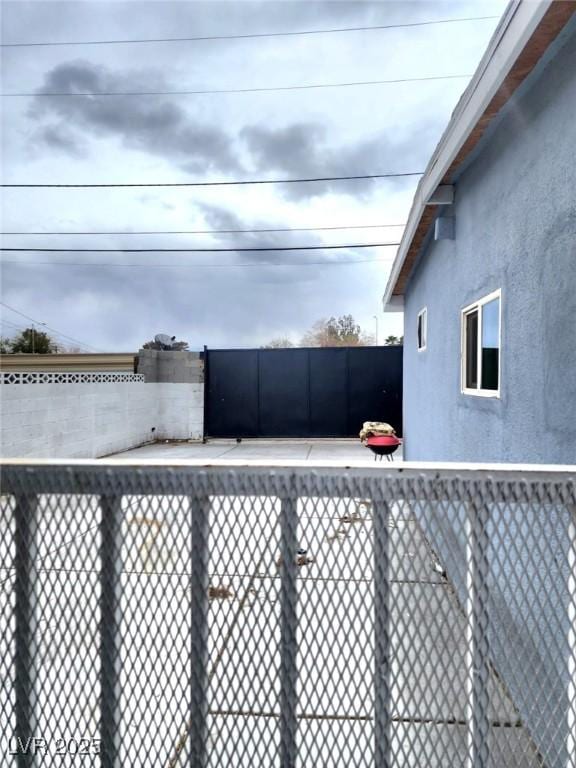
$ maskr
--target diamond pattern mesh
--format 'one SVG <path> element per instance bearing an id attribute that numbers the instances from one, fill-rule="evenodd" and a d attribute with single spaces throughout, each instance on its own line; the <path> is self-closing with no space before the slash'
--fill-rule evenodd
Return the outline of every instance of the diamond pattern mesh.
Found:
<path id="1" fill-rule="evenodd" d="M 291 766 L 558 768 L 574 765 L 576 749 L 576 507 L 574 477 L 563 473 L 364 469 L 226 469 L 78 466 L 8 466 L 3 467 L 0 526 L 0 765 L 73 764 L 112 766 L 214 767 Z"/>

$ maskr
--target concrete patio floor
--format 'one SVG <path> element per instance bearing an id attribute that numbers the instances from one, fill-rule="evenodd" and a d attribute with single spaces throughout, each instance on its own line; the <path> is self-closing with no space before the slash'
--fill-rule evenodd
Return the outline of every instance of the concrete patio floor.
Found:
<path id="1" fill-rule="evenodd" d="M 374 670 L 372 561 L 374 556 L 369 502 L 364 522 L 348 526 L 342 538 L 334 538 L 334 530 L 342 531 L 342 501 L 303 499 L 300 506 L 299 535 L 314 556 L 310 569 L 298 573 L 300 610 L 299 645 L 302 668 L 300 700 L 304 713 L 299 722 L 300 753 L 311 757 L 311 764 L 329 764 L 336 743 L 344 751 L 342 723 L 357 717 L 349 736 L 348 764 L 363 765 L 374 736 L 369 683 Z M 468 630 L 466 617 L 451 580 L 438 570 L 438 558 L 406 501 L 396 501 L 390 505 L 389 616 L 391 724 L 391 768 L 441 768 L 467 765 L 468 759 Z M 277 522 L 269 502 L 246 498 L 242 507 L 213 502 L 213 540 L 218 542 L 211 555 L 210 578 L 240 595 L 253 588 L 256 597 L 245 611 L 243 599 L 217 602 L 211 607 L 210 634 L 215 648 L 233 636 L 234 650 L 224 657 L 228 663 L 212 678 L 212 697 L 229 702 L 228 710 L 213 714 L 211 753 L 215 765 L 225 758 L 231 742 L 250 746 L 249 762 L 237 758 L 236 766 L 249 765 L 261 749 L 259 766 L 273 765 L 266 745 L 270 739 L 270 703 L 274 698 L 276 657 L 269 648 L 279 648 L 277 614 L 270 606 L 278 601 L 277 541 L 271 533 Z M 185 460 L 318 463 L 329 461 L 374 464 L 371 452 L 356 440 L 213 440 L 205 444 L 169 442 L 150 444 L 112 457 L 125 460 Z M 132 583 L 134 605 L 146 604 L 150 616 L 131 630 L 132 641 L 141 650 L 160 636 L 165 649 L 177 648 L 184 636 L 180 636 L 182 602 L 180 582 L 171 575 L 186 572 L 186 563 L 167 558 L 165 566 L 152 568 L 143 587 Z M 543 764 L 517 709 L 491 666 L 487 687 L 489 756 L 485 768 L 541 768 Z M 161 691 L 151 699 L 141 695 L 142 712 L 168 712 L 176 690 L 157 680 L 150 690 Z M 152 503 L 145 498 L 142 512 L 132 519 L 170 520 L 170 500 L 158 498 Z M 176 553 L 187 551 L 177 537 L 188 535 L 188 529 L 180 523 L 165 533 L 164 545 Z M 161 671 L 174 670 L 164 679 L 177 680 L 181 653 L 168 653 Z M 140 718 L 141 740 L 154 716 Z M 157 734 L 172 721 L 165 717 L 155 725 Z M 161 668 L 150 668 L 148 679 L 153 681 Z M 131 675 L 139 680 L 138 655 Z"/>
<path id="2" fill-rule="evenodd" d="M 216 460 L 284 461 L 304 461 L 312 464 L 326 461 L 359 462 L 374 460 L 373 454 L 356 439 L 344 440 L 333 439 L 311 440 L 247 439 L 240 442 L 233 440 L 210 440 L 206 443 L 198 442 L 158 442 L 112 455 L 105 458 L 180 460 Z M 393 455 L 396 463 L 403 458 L 401 445 Z M 388 463 L 384 456 L 383 464 Z"/>
<path id="3" fill-rule="evenodd" d="M 301 500 L 297 533 L 315 559 L 298 573 L 300 681 L 300 707 L 305 714 L 299 720 L 299 749 L 312 765 L 368 765 L 370 745 L 375 737 L 370 688 L 374 667 L 374 596 L 372 511 L 369 502 L 360 507 L 364 519 L 343 524 L 346 501 L 325 498 Z M 468 765 L 468 630 L 466 616 L 452 582 L 438 568 L 439 561 L 409 504 L 399 499 L 390 505 L 389 609 L 390 709 L 391 768 L 455 768 Z M 212 602 L 209 629 L 212 647 L 224 649 L 230 639 L 231 645 L 211 681 L 211 700 L 228 702 L 211 715 L 211 765 L 230 764 L 230 744 L 243 744 L 244 751 L 231 763 L 240 768 L 256 763 L 262 768 L 274 765 L 274 751 L 269 748 L 279 643 L 278 609 L 279 593 L 277 514 L 270 499 L 244 497 L 243 504 L 212 500 L 210 584 L 226 586 L 236 598 Z M 185 601 L 189 528 L 181 517 L 182 507 L 167 497 L 133 497 L 125 500 L 131 526 L 126 550 L 138 558 L 124 589 L 125 610 L 140 618 L 130 624 L 129 640 L 138 651 L 127 656 L 126 678 L 132 697 L 140 693 L 136 721 L 124 762 L 138 763 L 137 745 L 152 731 L 156 750 L 175 740 L 173 718 L 166 715 L 181 694 L 177 683 L 186 668 L 187 626 Z M 156 443 L 116 455 L 120 459 L 300 461 L 371 461 L 372 454 L 357 441 L 217 441 L 203 443 Z M 488 768 L 540 768 L 544 766 L 508 692 L 491 667 L 487 686 L 489 755 L 484 764 Z M 157 542 L 133 525 L 156 520 L 161 535 Z M 156 646 L 166 649 L 162 664 L 146 666 Z M 61 626 L 63 619 L 50 615 L 50 625 Z M 342 723 L 354 721 L 351 730 L 342 732 Z M 251 589 L 256 599 L 245 601 Z M 91 532 L 96 546 L 98 531 Z"/>

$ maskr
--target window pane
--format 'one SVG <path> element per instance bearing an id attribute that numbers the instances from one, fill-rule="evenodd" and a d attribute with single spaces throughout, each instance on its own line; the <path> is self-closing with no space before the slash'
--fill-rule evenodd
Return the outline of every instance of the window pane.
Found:
<path id="1" fill-rule="evenodd" d="M 423 349 L 426 345 L 426 312 L 424 309 L 418 316 L 418 349 Z"/>
<path id="2" fill-rule="evenodd" d="M 485 304 L 482 308 L 482 381 L 481 385 L 482 389 L 494 390 L 498 390 L 499 372 L 499 310 L 500 300 L 497 298 Z"/>
<path id="3" fill-rule="evenodd" d="M 477 363 L 478 339 L 478 311 L 476 310 L 465 316 L 465 384 L 466 388 L 478 388 L 478 367 Z"/>

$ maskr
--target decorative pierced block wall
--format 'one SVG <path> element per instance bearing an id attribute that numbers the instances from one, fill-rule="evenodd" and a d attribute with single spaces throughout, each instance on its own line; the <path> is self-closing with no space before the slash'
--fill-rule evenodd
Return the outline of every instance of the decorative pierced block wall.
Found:
<path id="1" fill-rule="evenodd" d="M 143 374 L 134 374 L 115 372 L 106 373 L 74 372 L 12 372 L 8 373 L 0 373 L 0 383 L 7 384 L 50 384 L 54 383 L 61 384 L 106 383 L 133 382 L 144 382 L 145 378 Z"/>

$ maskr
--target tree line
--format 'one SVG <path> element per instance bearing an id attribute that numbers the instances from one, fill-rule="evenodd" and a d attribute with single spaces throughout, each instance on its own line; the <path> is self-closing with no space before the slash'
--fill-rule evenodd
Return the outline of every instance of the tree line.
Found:
<path id="1" fill-rule="evenodd" d="M 318 347 L 365 346 L 373 346 L 376 342 L 374 335 L 363 331 L 360 325 L 356 322 L 351 314 L 338 317 L 323 318 L 315 322 L 312 326 L 302 337 L 299 343 L 295 343 L 286 337 L 278 337 L 263 345 L 263 348 Z M 403 337 L 397 337 L 390 334 L 384 341 L 384 345 L 403 345 Z"/>
<path id="2" fill-rule="evenodd" d="M 286 337 L 278 337 L 261 346 L 264 348 L 319 347 L 363 346 L 373 346 L 376 342 L 374 335 L 363 331 L 360 325 L 356 322 L 351 314 L 317 320 L 302 337 L 299 343 L 295 343 Z M 13 338 L 0 337 L 0 353 L 5 354 L 27 353 L 38 354 L 72 353 L 82 351 L 77 347 L 69 347 L 57 342 L 48 334 L 33 327 L 28 327 Z M 385 345 L 403 345 L 403 338 L 390 335 L 384 341 Z M 188 342 L 180 341 L 173 344 L 173 349 L 188 350 Z M 142 346 L 146 349 L 157 349 L 161 346 L 151 339 Z"/>
<path id="3" fill-rule="evenodd" d="M 4 337 L 0 337 L 0 353 L 5 354 L 27 353 L 34 354 L 53 354 L 59 352 L 67 352 L 80 351 L 80 349 L 73 348 L 65 348 L 64 345 L 59 344 L 51 337 L 46 332 L 40 331 L 33 327 L 30 327 L 23 330 L 13 338 Z"/>

